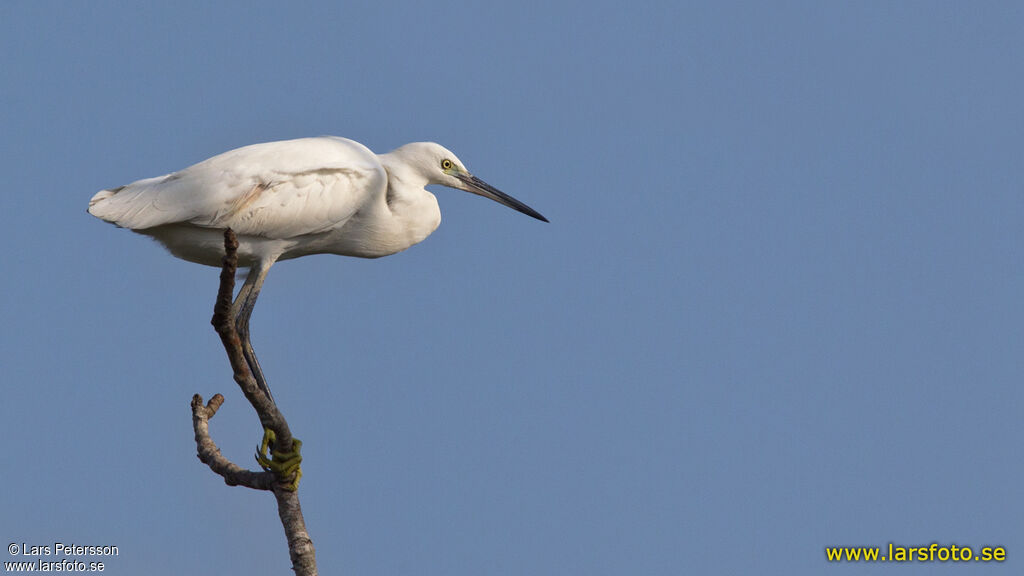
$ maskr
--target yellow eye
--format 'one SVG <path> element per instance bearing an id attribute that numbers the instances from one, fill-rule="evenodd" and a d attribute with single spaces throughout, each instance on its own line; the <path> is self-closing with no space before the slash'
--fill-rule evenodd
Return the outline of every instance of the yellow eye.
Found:
<path id="1" fill-rule="evenodd" d="M 441 169 L 447 171 L 453 168 L 453 164 L 451 160 L 447 159 L 443 159 L 441 162 Z"/>

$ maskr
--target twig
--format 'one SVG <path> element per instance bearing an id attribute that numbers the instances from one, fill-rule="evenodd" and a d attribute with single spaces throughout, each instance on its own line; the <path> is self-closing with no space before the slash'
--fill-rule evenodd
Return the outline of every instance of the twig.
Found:
<path id="1" fill-rule="evenodd" d="M 224 478 L 225 483 L 230 486 L 238 485 L 259 490 L 271 490 L 275 479 L 272 472 L 254 472 L 243 468 L 235 464 L 223 456 L 209 434 L 208 421 L 215 415 L 217 410 L 224 401 L 224 397 L 220 394 L 215 395 L 205 407 L 203 403 L 203 398 L 197 394 L 192 399 L 193 424 L 199 459 L 213 471 Z"/>
<path id="2" fill-rule="evenodd" d="M 192 399 L 193 424 L 199 459 L 224 479 L 228 485 L 239 485 L 261 490 L 270 490 L 274 493 L 287 540 L 293 569 L 297 576 L 314 576 L 318 574 L 315 558 L 315 549 L 306 529 L 296 489 L 288 487 L 287 479 L 278 478 L 273 472 L 253 472 L 236 465 L 222 455 L 209 434 L 208 423 L 225 399 L 218 393 L 204 407 L 202 397 L 197 394 Z M 264 428 L 273 430 L 276 436 L 275 449 L 284 452 L 293 451 L 293 440 L 287 422 L 273 401 L 259 389 L 244 355 L 231 310 L 237 261 L 238 242 L 232 230 L 228 229 L 225 233 L 225 253 L 212 323 L 220 337 L 232 368 L 234 379 L 255 410 Z"/>

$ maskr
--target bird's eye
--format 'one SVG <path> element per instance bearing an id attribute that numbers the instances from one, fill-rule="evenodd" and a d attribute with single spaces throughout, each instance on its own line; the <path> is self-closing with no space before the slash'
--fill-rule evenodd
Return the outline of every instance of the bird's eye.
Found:
<path id="1" fill-rule="evenodd" d="M 453 168 L 453 164 L 451 160 L 447 159 L 443 159 L 441 162 L 441 168 L 446 171 L 451 169 Z"/>

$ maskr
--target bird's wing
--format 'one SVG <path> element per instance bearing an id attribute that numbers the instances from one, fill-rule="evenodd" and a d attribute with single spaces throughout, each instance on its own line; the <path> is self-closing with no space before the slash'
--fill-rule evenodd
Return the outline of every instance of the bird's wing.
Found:
<path id="1" fill-rule="evenodd" d="M 343 138 L 323 137 L 257 144 L 229 151 L 169 175 L 137 181 L 131 184 L 97 193 L 90 202 L 89 213 L 122 227 L 138 230 L 164 225 L 185 223 L 208 228 L 231 228 L 238 234 L 280 239 L 327 231 L 340 226 L 371 198 L 386 193 L 387 174 L 374 153 L 361 144 Z"/>

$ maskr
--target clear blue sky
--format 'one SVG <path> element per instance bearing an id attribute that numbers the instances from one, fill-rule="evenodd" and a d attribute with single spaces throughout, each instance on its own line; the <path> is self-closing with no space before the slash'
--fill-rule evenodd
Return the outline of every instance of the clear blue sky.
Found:
<path id="1" fill-rule="evenodd" d="M 346 135 L 382 153 L 409 141 L 434 140 L 455 151 L 472 171 L 551 218 L 547 225 L 466 193 L 437 189 L 444 219 L 436 234 L 403 254 L 373 261 L 321 256 L 278 264 L 271 273 L 253 319 L 254 343 L 279 403 L 306 447 L 301 497 L 322 574 L 608 575 L 936 573 L 936 565 L 828 565 L 823 547 L 948 544 L 1007 547 L 1005 564 L 949 567 L 959 574 L 1017 574 L 1024 554 L 1022 432 L 1024 361 L 1024 80 L 1024 12 L 1018 3 L 917 2 L 639 3 L 229 3 L 5 2 L 0 5 L 0 167 L 3 173 L 0 371 L 4 493 L 0 529 L 4 542 L 110 544 L 120 547 L 106 574 L 288 574 L 284 537 L 270 495 L 226 486 L 196 459 L 188 405 L 193 393 L 228 397 L 211 430 L 227 456 L 248 466 L 262 430 L 234 383 L 210 321 L 218 270 L 177 261 L 148 239 L 91 218 L 85 208 L 94 191 L 179 169 L 228 149 L 256 142 L 323 134 Z"/>

